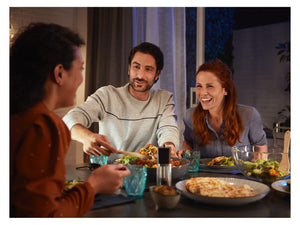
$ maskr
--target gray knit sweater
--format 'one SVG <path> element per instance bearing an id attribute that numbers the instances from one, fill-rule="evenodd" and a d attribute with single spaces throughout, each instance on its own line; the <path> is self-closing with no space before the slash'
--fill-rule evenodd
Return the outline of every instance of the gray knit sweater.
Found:
<path id="1" fill-rule="evenodd" d="M 86 101 L 80 106 L 76 107 L 69 112 L 63 119 L 70 130 L 76 124 L 81 124 L 87 128 L 91 126 L 93 122 L 99 122 L 99 133 L 107 136 L 111 144 L 118 150 L 137 151 L 149 143 L 157 146 L 161 146 L 166 142 L 173 142 L 177 150 L 179 146 L 179 135 L 177 123 L 177 117 L 175 113 L 175 107 L 172 94 L 164 90 L 151 90 L 147 101 L 140 101 L 131 96 L 128 90 L 128 83 L 125 86 L 116 88 L 111 85 L 99 88 L 95 93 L 88 97 Z M 120 156 L 112 154 L 109 158 L 111 161 Z"/>

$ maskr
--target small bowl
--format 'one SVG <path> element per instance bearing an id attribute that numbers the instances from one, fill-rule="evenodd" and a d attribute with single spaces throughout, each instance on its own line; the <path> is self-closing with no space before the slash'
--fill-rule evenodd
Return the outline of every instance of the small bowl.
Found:
<path id="1" fill-rule="evenodd" d="M 175 208 L 177 205 L 179 201 L 181 196 L 180 193 L 176 189 L 177 195 L 165 195 L 154 191 L 154 188 L 157 186 L 149 186 L 150 194 L 153 200 L 158 208 L 171 209 Z"/>
<path id="2" fill-rule="evenodd" d="M 275 181 L 287 178 L 291 175 L 289 169 L 279 169 L 279 165 L 283 157 L 289 158 L 287 153 L 267 152 L 258 152 L 255 146 L 248 145 L 246 146 L 236 146 L 232 147 L 232 156 L 234 160 L 235 165 L 241 172 L 245 176 L 250 179 L 261 182 L 265 183 L 270 184 Z"/>

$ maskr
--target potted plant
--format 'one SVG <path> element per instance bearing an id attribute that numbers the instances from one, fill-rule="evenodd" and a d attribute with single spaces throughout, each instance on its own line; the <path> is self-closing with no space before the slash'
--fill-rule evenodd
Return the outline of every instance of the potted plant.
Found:
<path id="1" fill-rule="evenodd" d="M 287 105 L 277 113 L 277 122 L 273 123 L 275 128 L 276 124 L 277 123 L 280 121 L 280 126 L 285 127 L 290 127 L 290 105 Z M 280 57 L 280 62 L 290 62 L 290 41 L 286 41 L 288 42 L 280 43 L 276 46 L 276 49 L 278 49 L 278 51 L 277 55 L 281 56 Z M 288 72 L 285 77 L 287 84 L 286 88 L 283 90 L 290 93 L 290 72 Z"/>

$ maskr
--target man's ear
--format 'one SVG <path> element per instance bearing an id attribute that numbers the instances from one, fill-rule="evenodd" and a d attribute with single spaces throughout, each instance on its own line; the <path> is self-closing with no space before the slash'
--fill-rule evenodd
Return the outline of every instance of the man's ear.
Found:
<path id="1" fill-rule="evenodd" d="M 155 79 L 156 80 L 158 80 L 159 76 L 161 72 L 161 70 L 159 70 L 156 72 Z"/>
<path id="2" fill-rule="evenodd" d="M 130 65 L 128 65 L 128 77 L 130 74 Z"/>

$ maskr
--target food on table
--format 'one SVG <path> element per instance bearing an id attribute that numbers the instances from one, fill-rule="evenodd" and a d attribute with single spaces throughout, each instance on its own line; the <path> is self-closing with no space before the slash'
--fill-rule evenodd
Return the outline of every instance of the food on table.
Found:
<path id="1" fill-rule="evenodd" d="M 124 156 L 120 158 L 115 160 L 115 162 L 123 164 L 127 164 L 130 162 L 128 161 L 134 160 L 139 158 L 135 156 L 125 155 L 127 156 Z"/>
<path id="2" fill-rule="evenodd" d="M 234 166 L 234 162 L 231 156 L 230 157 L 220 156 L 218 157 L 217 157 L 208 162 L 207 165 L 214 166 L 212 165 L 225 166 Z"/>
<path id="3" fill-rule="evenodd" d="M 244 185 L 240 187 L 238 187 L 225 181 L 218 179 L 214 177 L 194 177 L 186 181 L 186 189 L 190 192 L 194 194 L 198 194 L 203 196 L 214 197 L 226 197 L 230 198 L 241 197 L 248 197 L 253 196 L 255 195 L 253 189 L 248 185 Z"/>
<path id="4" fill-rule="evenodd" d="M 137 165 L 141 165 L 149 168 L 157 168 L 157 159 L 153 159 L 147 160 L 143 159 L 139 159 L 135 162 L 131 164 Z M 170 159 L 170 162 L 172 167 L 179 166 L 181 165 L 181 162 L 178 160 Z"/>
<path id="5" fill-rule="evenodd" d="M 127 155 L 128 156 L 123 156 L 122 158 L 115 160 L 115 162 L 124 164 L 128 164 L 130 161 L 134 161 L 130 164 L 137 165 L 141 165 L 150 168 L 156 168 L 157 166 L 157 161 L 156 157 L 154 157 L 157 153 L 157 147 L 151 144 L 147 144 L 145 148 L 141 148 L 139 152 L 144 155 L 147 155 L 152 157 L 149 159 L 141 159 L 135 156 L 131 156 Z M 178 166 L 182 165 L 181 164 L 180 160 L 169 159 L 172 167 Z"/>
<path id="6" fill-rule="evenodd" d="M 148 160 L 140 159 L 133 163 L 135 165 L 140 165 L 150 168 L 156 168 L 157 166 L 157 160 Z"/>
<path id="7" fill-rule="evenodd" d="M 159 186 L 150 186 L 149 188 L 151 197 L 155 203 L 155 208 L 156 210 L 160 208 L 171 209 L 175 208 L 180 200 L 181 196 L 173 187 L 166 185 L 163 185 Z"/>
<path id="8" fill-rule="evenodd" d="M 83 183 L 83 180 L 82 182 L 79 176 L 77 181 L 75 178 L 74 180 L 66 181 L 65 180 L 64 190 L 62 191 L 66 192 L 70 190 L 77 185 Z"/>
<path id="9" fill-rule="evenodd" d="M 153 155 L 157 154 L 157 147 L 151 144 L 147 144 L 145 148 L 141 148 L 139 151 L 141 154 L 151 156 L 155 156 Z"/>
<path id="10" fill-rule="evenodd" d="M 161 186 L 157 186 L 154 188 L 154 192 L 155 192 L 165 195 L 176 195 L 178 194 L 176 190 L 172 187 L 168 185 L 159 185 Z"/>
<path id="11" fill-rule="evenodd" d="M 260 179 L 269 180 L 276 180 L 276 179 L 281 177 L 287 175 L 286 172 L 279 170 L 279 164 L 276 160 L 272 161 L 270 160 L 258 159 L 254 162 L 247 161 L 243 161 L 241 158 L 239 161 L 243 167 L 244 169 L 244 173 L 248 175 L 247 176 Z"/>

